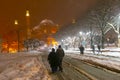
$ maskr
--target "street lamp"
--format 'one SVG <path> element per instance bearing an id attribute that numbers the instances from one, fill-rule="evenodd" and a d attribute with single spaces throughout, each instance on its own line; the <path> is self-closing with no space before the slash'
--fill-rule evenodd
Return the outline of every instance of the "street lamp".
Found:
<path id="1" fill-rule="evenodd" d="M 83 32 L 79 32 L 80 35 L 83 35 Z"/>
<path id="2" fill-rule="evenodd" d="M 19 33 L 18 22 L 16 19 L 14 23 L 17 27 L 17 40 L 18 44 L 17 49 L 18 47 L 18 53 L 19 51 L 19 40 L 20 38 Z"/>

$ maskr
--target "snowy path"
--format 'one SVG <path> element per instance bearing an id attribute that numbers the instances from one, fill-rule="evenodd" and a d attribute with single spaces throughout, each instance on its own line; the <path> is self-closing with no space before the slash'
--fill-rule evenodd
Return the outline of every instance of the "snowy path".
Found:
<path id="1" fill-rule="evenodd" d="M 105 49 L 102 49 L 102 53 L 99 53 L 98 55 L 97 48 L 95 54 L 93 54 L 92 50 L 88 48 L 86 49 L 85 50 L 85 54 L 82 56 L 80 56 L 80 52 L 79 49 L 72 49 L 65 51 L 67 55 L 72 56 L 72 57 L 80 59 L 86 61 L 84 60 L 91 62 L 93 62 L 102 66 L 107 66 L 105 67 L 112 68 L 118 70 L 119 74 L 120 72 L 120 48 L 113 47 L 109 47 Z"/>
<path id="2" fill-rule="evenodd" d="M 63 64 L 63 72 L 59 72 L 59 71 L 53 74 L 50 73 L 51 71 L 49 65 L 47 61 L 47 55 L 43 54 L 42 59 L 43 57 L 43 61 L 46 67 L 47 68 L 50 75 L 52 78 L 52 80 L 119 80 L 120 76 L 120 75 L 117 75 L 108 71 L 102 70 L 105 68 L 99 68 L 95 66 L 87 64 L 88 63 L 85 63 L 77 58 L 71 58 L 66 56 L 64 59 Z M 75 57 L 72 54 L 68 54 L 72 57 Z M 66 55 L 68 55 L 67 53 Z M 78 54 L 77 55 L 78 57 Z M 108 77 L 109 76 L 111 77 Z"/>
<path id="3" fill-rule="evenodd" d="M 65 54 L 74 58 L 76 58 L 90 63 L 96 64 L 102 67 L 105 67 L 112 70 L 117 72 L 120 73 L 120 63 L 119 58 L 109 56 L 101 55 L 85 54 L 83 55 L 78 54 L 74 54 L 70 53 L 71 54 Z"/>

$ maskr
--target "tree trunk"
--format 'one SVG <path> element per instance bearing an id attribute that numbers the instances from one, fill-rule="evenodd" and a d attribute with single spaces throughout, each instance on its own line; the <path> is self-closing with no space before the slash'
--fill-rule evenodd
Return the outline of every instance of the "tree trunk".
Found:
<path id="1" fill-rule="evenodd" d="M 118 34 L 118 46 L 120 49 L 120 34 Z"/>

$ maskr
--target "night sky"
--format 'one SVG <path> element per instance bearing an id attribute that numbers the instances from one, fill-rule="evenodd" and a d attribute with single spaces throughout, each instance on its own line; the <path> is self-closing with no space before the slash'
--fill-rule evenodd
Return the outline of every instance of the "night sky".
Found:
<path id="1" fill-rule="evenodd" d="M 91 9 L 96 6 L 98 0 L 1 0 L 0 3 L 0 35 L 2 35 L 14 29 L 15 28 L 14 21 L 16 19 L 18 20 L 19 24 L 21 27 L 26 26 L 26 19 L 25 15 L 27 8 L 30 12 L 30 21 L 31 27 L 33 27 L 39 24 L 42 20 L 46 19 L 50 19 L 51 20 L 55 23 L 61 25 L 67 24 L 73 21 L 72 20 L 72 19 L 83 18 L 87 12 Z"/>

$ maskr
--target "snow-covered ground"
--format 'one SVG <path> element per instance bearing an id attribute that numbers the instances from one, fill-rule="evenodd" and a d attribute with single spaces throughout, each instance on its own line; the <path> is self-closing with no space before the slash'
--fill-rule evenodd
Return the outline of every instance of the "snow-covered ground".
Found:
<path id="1" fill-rule="evenodd" d="M 113 47 L 109 48 L 102 49 L 102 53 L 103 55 L 107 55 L 116 57 L 120 57 L 120 48 L 116 48 Z M 65 50 L 65 52 L 70 53 L 74 53 L 79 54 L 80 53 L 79 49 L 68 49 L 70 50 Z M 85 49 L 85 53 L 93 54 L 92 50 L 90 48 L 86 48 L 88 49 Z M 95 53 L 98 54 L 97 49 L 96 49 Z"/>
<path id="2" fill-rule="evenodd" d="M 27 54 L 22 53 L 18 53 L 16 54 L 0 54 L 0 80 L 51 80 L 49 75 L 45 67 L 42 62 L 40 55 L 38 53 L 36 54 L 32 53 L 34 54 L 30 53 L 30 54 L 25 53 Z"/>
<path id="3" fill-rule="evenodd" d="M 51 80 L 49 73 L 47 72 L 45 67 L 42 61 L 40 56 L 38 59 L 38 57 L 40 54 L 40 52 L 32 51 L 33 52 L 25 53 L 9 54 L 4 54 L 0 53 L 0 80 Z M 108 66 L 108 67 L 116 69 L 120 71 L 120 48 L 107 48 L 102 50 L 103 52 L 99 54 L 98 53 L 96 49 L 96 54 L 93 54 L 91 50 L 92 49 L 85 49 L 85 53 L 84 55 L 80 55 L 80 51 L 77 49 L 73 49 L 67 50 L 65 51 L 66 55 L 72 56 L 72 57 L 81 59 L 82 60 L 89 61 L 101 64 L 101 65 Z M 70 54 L 67 54 L 68 53 Z"/>
<path id="4" fill-rule="evenodd" d="M 85 53 L 84 51 L 85 54 L 84 55 L 80 55 L 80 53 L 79 49 L 74 49 L 66 50 L 65 52 L 70 54 L 66 54 L 75 58 L 79 58 L 79 59 L 91 62 L 97 63 L 103 66 L 109 67 L 110 68 L 115 69 L 119 71 L 120 71 L 120 48 L 116 48 L 112 47 L 110 48 L 102 49 L 102 53 L 98 53 L 97 51 L 98 51 L 96 48 L 95 54 L 93 53 L 91 49 L 85 49 Z M 78 56 L 79 55 L 81 56 Z"/>

